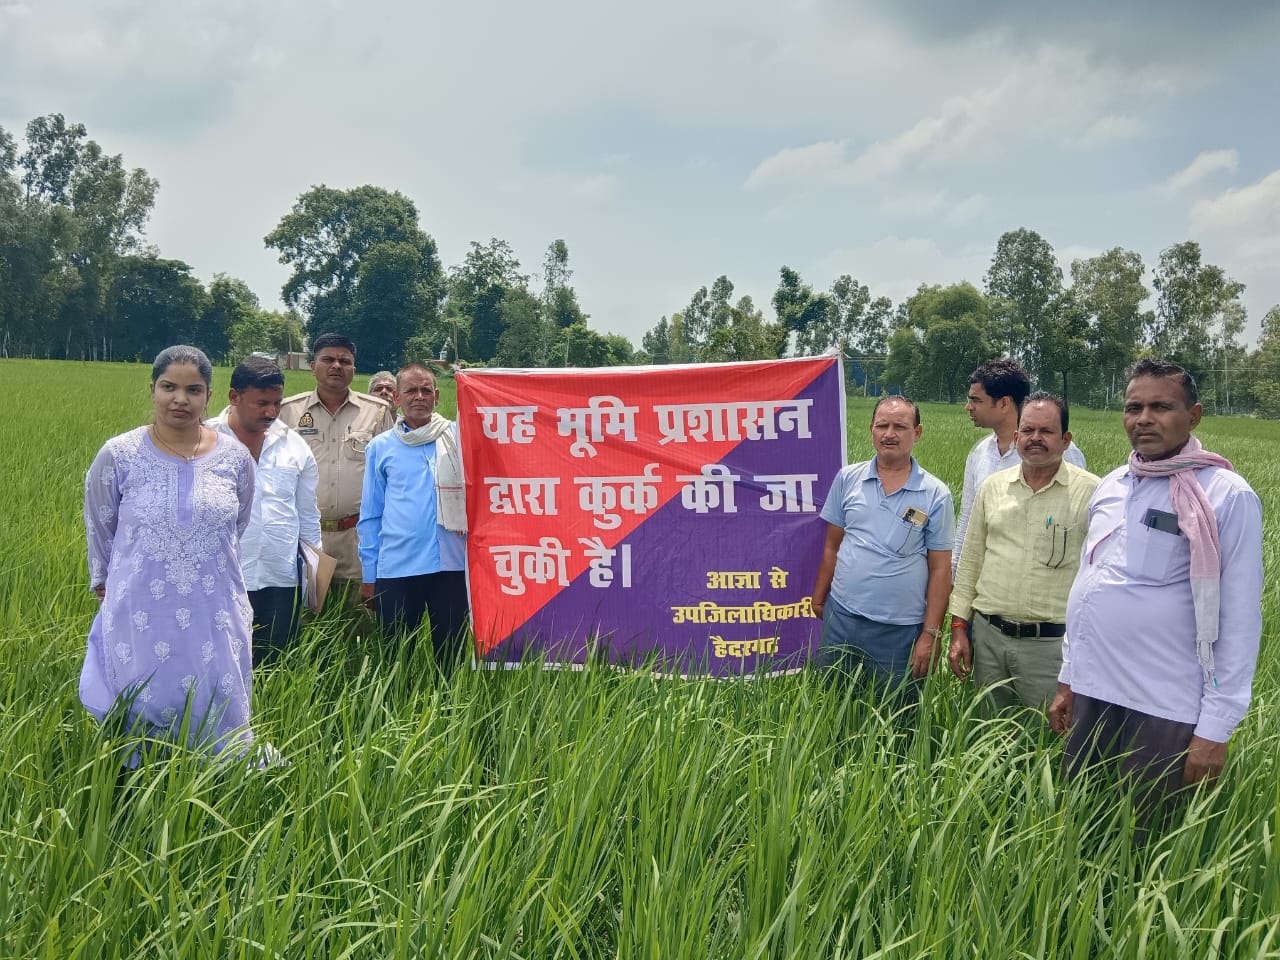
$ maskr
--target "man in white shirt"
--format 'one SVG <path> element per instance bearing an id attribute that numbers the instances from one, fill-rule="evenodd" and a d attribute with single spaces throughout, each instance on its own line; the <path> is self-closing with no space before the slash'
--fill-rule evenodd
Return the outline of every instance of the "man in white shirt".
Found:
<path id="1" fill-rule="evenodd" d="M 1092 498 L 1079 570 L 1069 596 L 1059 689 L 1048 711 L 1053 730 L 1068 737 L 1063 770 L 1072 779 L 1099 765 L 1115 769 L 1135 786 L 1140 831 L 1165 827 L 1183 797 L 1182 787 L 1217 778 L 1224 766 L 1228 742 L 1249 707 L 1263 624 L 1261 605 L 1266 582 L 1262 546 L 1263 520 L 1261 500 L 1227 459 L 1204 449 L 1193 433 L 1202 416 L 1195 380 L 1184 368 L 1162 360 L 1144 359 L 1133 367 L 1124 395 L 1124 426 L 1133 449 L 1128 462 L 1102 478 Z"/>
<path id="2" fill-rule="evenodd" d="M 291 640 L 298 621 L 299 544 L 303 541 L 319 546 L 321 537 L 320 516 L 317 503 L 318 465 L 308 444 L 278 418 L 284 391 L 284 376 L 273 361 L 254 357 L 238 365 L 231 375 L 230 405 L 208 424 L 240 441 L 248 450 L 258 465 L 251 520 L 241 540 L 241 564 L 253 612 L 253 662 L 256 667 L 274 658 Z"/>
<path id="3" fill-rule="evenodd" d="M 978 492 L 985 480 L 994 473 L 1019 465 L 1021 461 L 1016 442 L 1021 407 L 1030 393 L 1030 380 L 1024 368 L 1014 359 L 1000 358 L 980 364 L 970 376 L 966 407 L 974 426 L 993 431 L 974 445 L 967 457 L 952 562 L 952 574 L 955 579 L 972 508 Z M 1087 469 L 1085 457 L 1074 443 L 1068 445 L 1062 456 L 1064 461 L 1083 470 Z"/>

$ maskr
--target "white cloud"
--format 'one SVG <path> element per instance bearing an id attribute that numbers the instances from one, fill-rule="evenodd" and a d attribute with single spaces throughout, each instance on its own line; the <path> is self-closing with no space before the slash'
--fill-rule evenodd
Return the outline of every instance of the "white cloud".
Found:
<path id="1" fill-rule="evenodd" d="M 934 217 L 942 210 L 947 201 L 947 194 L 945 189 L 927 192 L 911 191 L 886 192 L 881 199 L 880 207 L 887 215 L 911 217 Z"/>
<path id="2" fill-rule="evenodd" d="M 945 162 L 949 152 L 964 149 L 984 132 L 988 125 L 991 104 L 999 95 L 998 91 L 984 90 L 972 96 L 950 98 L 943 105 L 938 115 L 925 117 L 898 135 L 874 142 L 848 165 L 845 178 L 854 182 L 868 182 L 899 173 L 918 164 Z"/>
<path id="3" fill-rule="evenodd" d="M 1050 17 L 1003 0 L 1004 14 L 940 4 L 937 17 L 866 0 L 658 0 L 628 8 L 571 0 L 503 6 L 497 30 L 493 5 L 289 0 L 0 0 L 0 124 L 15 134 L 30 117 L 60 110 L 113 153 L 159 177 L 162 186 L 149 238 L 207 278 L 218 269 L 242 277 L 269 303 L 287 273 L 261 239 L 308 186 L 377 184 L 412 197 L 446 264 L 460 261 L 470 240 L 498 236 L 510 241 L 531 270 L 553 236 L 569 242 L 581 298 L 596 327 L 637 335 L 721 272 L 766 303 L 780 263 L 797 264 L 814 286 L 845 272 L 898 300 L 923 282 L 981 281 L 1000 230 L 1030 222 L 1047 237 L 1156 250 L 1185 236 L 1187 207 L 1143 186 L 1164 181 L 1168 154 L 1151 134 L 1197 144 L 1232 120 L 1242 155 L 1275 156 L 1279 148 L 1261 85 L 1274 53 L 1241 52 L 1237 19 L 1204 13 L 1232 28 L 1231 68 L 1188 27 L 1186 47 L 1149 44 L 1129 55 L 1099 56 L 1100 47 L 1124 48 L 1111 29 L 1064 9 Z M 1216 261 L 1274 302 L 1279 281 L 1261 258 L 1275 246 L 1275 221 L 1253 214 L 1248 230 L 1221 225 L 1250 215 L 1233 205 L 1264 199 L 1215 197 L 1195 214 L 1224 252 Z M 1111 2 L 1110 10 L 1139 34 L 1159 27 Z M 1212 83 L 1213 98 L 1182 97 L 1189 88 Z M 928 32 L 903 28 L 902 15 L 932 26 Z M 1254 265 L 1252 278 L 1234 264 L 1237 255 Z M 1009 33 L 1002 25 L 1013 17 L 1029 28 Z"/>
<path id="4" fill-rule="evenodd" d="M 1126 115 L 1109 114 L 1099 118 L 1090 125 L 1079 138 L 1080 142 L 1089 145 L 1099 144 L 1112 141 L 1134 139 L 1146 131 L 1146 124 L 1138 118 Z"/>
<path id="5" fill-rule="evenodd" d="M 1183 192 L 1200 183 L 1208 177 L 1219 171 L 1234 172 L 1238 165 L 1238 152 L 1234 149 L 1222 149 L 1211 151 L 1205 151 L 1198 154 L 1189 165 L 1171 176 L 1163 185 L 1168 191 Z"/>
<path id="6" fill-rule="evenodd" d="M 990 198 L 982 194 L 975 193 L 957 202 L 947 214 L 947 220 L 951 225 L 962 226 L 970 223 L 990 208 L 991 204 Z"/>
<path id="7" fill-rule="evenodd" d="M 619 180 L 615 175 L 601 173 L 578 178 L 570 182 L 569 191 L 575 196 L 590 199 L 599 199 L 608 197 L 614 194 L 618 188 Z"/>
<path id="8" fill-rule="evenodd" d="M 814 143 L 806 146 L 785 148 L 761 162 L 749 175 L 745 184 L 747 189 L 757 189 L 775 184 L 797 181 L 814 183 L 841 179 L 841 170 L 847 167 L 846 140 Z"/>
<path id="9" fill-rule="evenodd" d="M 944 189 L 930 191 L 920 191 L 906 190 L 886 192 L 880 200 L 880 208 L 887 217 L 912 218 L 941 222 L 953 226 L 962 226 L 970 223 L 984 212 L 989 206 L 989 198 L 982 194 L 976 193 L 957 199 Z"/>
<path id="10" fill-rule="evenodd" d="M 1004 72 L 965 93 L 946 97 L 939 107 L 898 132 L 874 140 L 854 156 L 849 155 L 849 138 L 782 148 L 759 163 L 744 184 L 751 189 L 788 183 L 862 185 L 927 171 L 978 165 L 1035 141 L 1093 146 L 1138 136 L 1145 128 L 1143 122 L 1124 108 L 1151 98 L 1165 98 L 1172 88 L 1165 73 L 1156 69 L 1130 70 L 1093 64 L 1085 50 L 1043 46 L 1026 56 L 1009 58 Z"/>
<path id="11" fill-rule="evenodd" d="M 856 157 L 847 156 L 847 140 L 820 142 L 798 147 L 786 147 L 761 162 L 748 177 L 745 186 L 749 189 L 795 182 L 813 184 L 865 184 L 900 173 L 913 166 L 933 161 L 980 134 L 985 126 L 982 114 L 982 102 L 988 94 L 973 98 L 953 98 L 945 102 L 939 115 L 924 117 L 902 133 L 872 143 Z"/>
<path id="12" fill-rule="evenodd" d="M 1280 230 L 1280 168 L 1254 184 L 1245 187 L 1231 188 L 1213 197 L 1197 201 L 1191 209 L 1191 222 L 1195 229 L 1223 229 Z"/>
<path id="13" fill-rule="evenodd" d="M 833 249 L 810 268 L 818 285 L 827 286 L 840 274 L 849 274 L 869 288 L 873 296 L 888 296 L 897 304 L 915 293 L 922 283 L 944 285 L 968 282 L 981 289 L 983 276 L 990 262 L 991 250 L 987 245 L 969 244 L 945 251 L 931 238 L 888 235 L 869 244 Z"/>

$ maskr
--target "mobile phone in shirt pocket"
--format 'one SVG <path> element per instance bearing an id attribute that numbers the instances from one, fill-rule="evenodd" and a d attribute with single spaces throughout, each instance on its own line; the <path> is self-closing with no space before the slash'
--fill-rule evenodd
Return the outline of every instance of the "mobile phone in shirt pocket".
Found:
<path id="1" fill-rule="evenodd" d="M 909 556 L 919 553 L 924 537 L 927 514 L 915 508 L 909 508 L 906 514 L 896 519 L 896 525 L 890 537 L 889 545 L 891 550 L 901 556 Z"/>
<path id="2" fill-rule="evenodd" d="M 1135 524 L 1129 523 L 1127 531 L 1127 564 L 1131 573 L 1141 579 L 1154 583 L 1166 583 L 1185 575 L 1189 567 L 1190 558 L 1189 543 L 1186 537 L 1145 523 Z"/>

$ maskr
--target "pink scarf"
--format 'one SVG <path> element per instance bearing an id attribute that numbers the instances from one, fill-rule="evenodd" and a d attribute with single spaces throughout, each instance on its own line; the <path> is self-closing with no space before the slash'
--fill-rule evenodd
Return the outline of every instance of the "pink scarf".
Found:
<path id="1" fill-rule="evenodd" d="M 1219 622 L 1221 557 L 1216 515 L 1194 473 L 1198 469 L 1215 466 L 1234 471 L 1233 465 L 1220 455 L 1204 450 L 1198 439 L 1192 434 L 1183 449 L 1168 459 L 1153 461 L 1142 460 L 1135 451 L 1130 454 L 1129 470 L 1138 477 L 1164 477 L 1169 479 L 1170 498 L 1181 530 L 1188 538 L 1190 550 L 1190 576 L 1196 624 L 1197 655 L 1206 679 L 1218 685 L 1214 673 L 1213 646 L 1217 639 Z"/>

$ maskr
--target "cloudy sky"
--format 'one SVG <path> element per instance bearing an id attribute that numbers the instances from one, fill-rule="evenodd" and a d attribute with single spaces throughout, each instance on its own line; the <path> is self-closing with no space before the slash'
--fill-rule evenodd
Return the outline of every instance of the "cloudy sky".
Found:
<path id="1" fill-rule="evenodd" d="M 261 239 L 309 186 L 376 184 L 411 196 L 446 265 L 460 262 L 471 240 L 507 239 L 534 276 L 551 239 L 566 239 L 581 303 L 596 330 L 639 336 L 723 273 L 766 308 L 784 263 L 821 289 L 846 272 L 897 303 L 921 284 L 981 280 L 1000 234 L 1022 226 L 1039 231 L 1064 263 L 1119 245 L 1141 252 L 1150 269 L 1163 248 L 1188 238 L 1201 242 L 1206 258 L 1246 284 L 1251 340 L 1264 311 L 1280 301 L 1280 2 L 1080 1 L 1065 5 L 941 0 L 656 0 L 626 5 L 584 0 L 434 2 L 401 0 L 0 0 L 0 125 L 19 135 L 29 118 L 57 111 L 87 125 L 90 137 L 159 178 L 161 188 L 148 235 L 165 256 L 187 260 L 206 281 L 219 271 L 241 277 L 272 307 L 287 273 Z"/>

